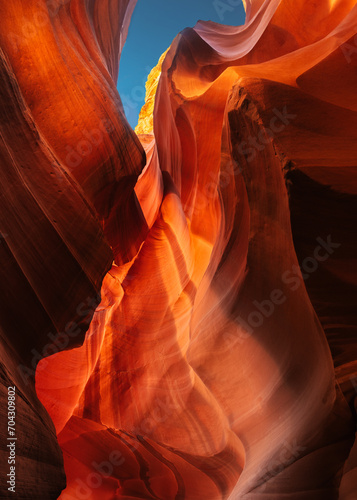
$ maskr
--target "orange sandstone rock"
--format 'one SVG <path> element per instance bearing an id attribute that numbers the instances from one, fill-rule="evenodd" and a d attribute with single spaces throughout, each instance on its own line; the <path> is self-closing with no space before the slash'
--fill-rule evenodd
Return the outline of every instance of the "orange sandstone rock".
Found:
<path id="1" fill-rule="evenodd" d="M 5 231 L 16 230 L 4 249 L 28 279 L 27 292 L 34 305 L 21 310 L 21 326 L 42 324 L 37 343 L 42 349 L 49 316 L 57 331 L 68 321 L 90 324 L 83 344 L 73 350 L 74 341 L 39 362 L 36 373 L 36 392 L 55 425 L 68 483 L 59 498 L 117 499 L 300 500 L 350 500 L 356 492 L 355 414 L 357 364 L 356 329 L 356 163 L 356 63 L 354 44 L 357 15 L 354 1 L 246 0 L 246 25 L 234 28 L 203 21 L 179 34 L 148 79 L 146 103 L 135 136 L 127 124 L 115 86 L 119 56 L 135 2 L 74 0 L 60 5 L 35 34 L 43 42 L 38 49 L 34 39 L 15 39 L 21 47 L 21 57 L 11 43 L 11 33 L 18 33 L 25 20 L 33 23 L 41 4 L 17 0 L 5 7 L 0 42 L 3 49 L 3 103 L 11 107 L 6 116 L 15 116 L 17 127 L 5 127 L 3 152 L 6 178 Z M 36 335 L 12 337 L 14 313 L 1 327 L 12 339 L 6 345 L 25 359 Z M 40 484 L 39 491 L 52 496 L 63 487 L 59 449 L 49 487 Z M 46 418 L 45 451 L 55 445 L 51 425 L 42 408 L 31 420 Z M 22 284 L 12 267 L 3 281 L 13 297 Z M 100 304 L 86 302 L 85 292 L 101 285 Z M 21 221 L 25 221 L 34 238 L 21 248 Z M 60 180 L 48 181 L 50 166 L 55 166 Z M 47 215 L 35 225 L 40 208 Z"/>

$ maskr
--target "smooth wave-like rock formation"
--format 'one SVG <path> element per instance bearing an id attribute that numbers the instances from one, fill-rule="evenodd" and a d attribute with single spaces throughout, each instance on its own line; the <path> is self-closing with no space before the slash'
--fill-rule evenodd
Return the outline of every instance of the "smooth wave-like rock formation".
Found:
<path id="1" fill-rule="evenodd" d="M 136 136 L 127 123 L 115 85 L 120 53 L 136 1 L 105 0 L 29 1 L 14 0 L 2 7 L 1 54 L 1 101 L 6 119 L 1 121 L 2 191 L 1 231 L 4 235 L 0 248 L 6 263 L 1 269 L 4 300 L 1 317 L 3 378 L 18 386 L 19 469 L 17 478 L 20 498 L 46 498 L 104 500 L 123 499 L 204 500 L 352 500 L 357 494 L 357 460 L 355 448 L 357 371 L 356 288 L 357 103 L 355 94 L 357 61 L 356 34 L 357 8 L 351 0 L 246 0 L 246 25 L 234 28 L 203 21 L 179 34 L 153 71 L 147 85 L 148 95 Z M 40 352 L 35 362 L 37 401 L 33 384 L 33 348 Z M 34 26 L 31 37 L 22 32 L 24 26 Z M 26 444 L 26 431 L 31 428 L 32 444 Z"/>

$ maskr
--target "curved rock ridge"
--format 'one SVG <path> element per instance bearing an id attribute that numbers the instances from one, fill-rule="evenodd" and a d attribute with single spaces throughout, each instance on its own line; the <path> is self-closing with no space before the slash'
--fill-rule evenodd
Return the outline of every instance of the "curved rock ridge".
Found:
<path id="1" fill-rule="evenodd" d="M 0 246 L 9 260 L 3 272 L 7 306 L 21 289 L 27 305 L 16 318 L 17 305 L 3 311 L 4 366 L 16 384 L 32 397 L 31 428 L 44 435 L 43 449 L 36 438 L 31 466 L 52 456 L 51 468 L 41 468 L 39 498 L 106 500 L 152 499 L 173 500 L 352 500 L 357 492 L 356 423 L 357 357 L 356 278 L 357 102 L 355 97 L 357 57 L 356 38 L 357 8 L 351 0 L 245 0 L 246 23 L 236 28 L 203 21 L 179 34 L 152 73 L 138 138 L 127 124 L 115 86 L 119 57 L 135 2 L 82 0 L 40 3 L 16 0 L 2 8 L 2 101 L 8 121 L 3 130 L 4 232 L 13 235 Z M 8 361 L 11 351 L 17 351 L 15 362 L 30 367 L 33 341 L 39 351 L 35 390 L 48 415 L 36 400 L 28 373 Z M 48 12 L 33 37 L 13 37 L 27 21 L 33 23 L 44 4 Z M 50 337 L 54 354 L 45 348 L 46 330 L 61 332 Z M 55 427 L 67 481 L 65 488 L 60 454 L 48 414 Z M 20 478 L 23 498 L 36 498 Z"/>
<path id="2" fill-rule="evenodd" d="M 100 9 L 94 2 L 55 1 L 17 1 L 1 7 L 0 62 L 1 91 L 0 153 L 1 185 L 0 208 L 1 298 L 0 326 L 1 334 L 1 432 L 1 498 L 14 498 L 14 493 L 8 487 L 9 458 L 7 419 L 7 387 L 16 387 L 16 498 L 57 498 L 66 485 L 62 454 L 57 442 L 54 425 L 35 393 L 35 371 L 39 360 L 62 349 L 69 349 L 82 345 L 95 309 L 101 300 L 100 291 L 103 278 L 111 267 L 116 245 L 127 248 L 119 259 L 126 260 L 146 230 L 140 208 L 136 219 L 144 223 L 133 229 L 121 229 L 118 236 L 111 238 L 111 233 L 118 234 L 118 218 L 111 214 L 112 205 L 133 213 L 138 205 L 134 191 L 135 182 L 143 167 L 145 155 L 139 142 L 125 121 L 114 81 L 120 47 L 124 40 L 134 2 L 127 9 L 122 2 L 101 2 Z M 108 38 L 108 20 L 112 13 L 123 18 Z M 108 202 L 104 190 L 116 191 L 121 182 L 121 196 Z M 125 142 L 127 161 L 122 162 L 118 153 Z"/>
<path id="3" fill-rule="evenodd" d="M 145 164 L 145 155 L 136 136 L 127 123 L 115 84 L 118 69 L 119 51 L 124 42 L 130 18 L 135 2 L 122 2 L 107 0 L 103 2 L 68 0 L 26 2 L 19 0 L 2 7 L 2 26 L 1 45 L 12 66 L 12 70 L 37 126 L 61 163 L 65 165 L 82 189 L 88 202 L 94 207 L 117 262 L 121 264 L 131 260 L 136 253 L 146 234 L 146 224 L 133 191 L 137 178 Z M 115 215 L 119 212 L 125 212 L 136 220 L 134 225 L 127 225 Z"/>

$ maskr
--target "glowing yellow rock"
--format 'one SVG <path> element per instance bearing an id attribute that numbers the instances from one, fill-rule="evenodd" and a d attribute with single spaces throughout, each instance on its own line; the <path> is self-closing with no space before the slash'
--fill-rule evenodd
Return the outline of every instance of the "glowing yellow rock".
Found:
<path id="1" fill-rule="evenodd" d="M 136 134 L 149 134 L 153 132 L 153 114 L 155 101 L 155 97 L 158 84 L 161 74 L 161 70 L 162 64 L 167 53 L 168 49 L 162 54 L 159 60 L 157 65 L 152 69 L 148 76 L 146 84 L 146 92 L 145 103 L 142 108 L 139 115 L 138 124 L 135 129 Z"/>

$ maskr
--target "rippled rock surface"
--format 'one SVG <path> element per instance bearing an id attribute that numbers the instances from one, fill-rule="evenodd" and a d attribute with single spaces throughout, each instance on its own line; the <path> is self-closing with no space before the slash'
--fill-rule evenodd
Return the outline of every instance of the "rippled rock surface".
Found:
<path id="1" fill-rule="evenodd" d="M 1 195 L 1 360 L 4 401 L 8 385 L 16 385 L 18 442 L 17 498 L 113 500 L 155 499 L 170 500 L 352 500 L 357 495 L 357 454 L 355 449 L 357 372 L 356 308 L 357 82 L 356 6 L 353 0 L 254 0 L 245 2 L 246 25 L 234 28 L 204 21 L 178 35 L 151 74 L 136 136 L 128 125 L 116 87 L 120 55 L 136 1 L 104 0 L 13 0 L 1 6 L 0 99 L 2 110 L 0 145 Z M 1 457 L 7 470 L 7 451 L 2 448 Z"/>

